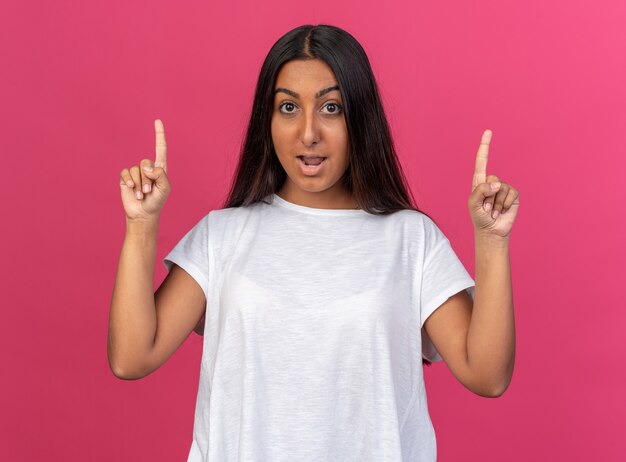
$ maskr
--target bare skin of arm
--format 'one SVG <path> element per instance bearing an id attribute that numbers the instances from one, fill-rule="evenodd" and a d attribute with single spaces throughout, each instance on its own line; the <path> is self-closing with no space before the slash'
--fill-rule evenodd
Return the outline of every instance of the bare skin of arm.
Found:
<path id="1" fill-rule="evenodd" d="M 476 236 L 476 277 L 475 298 L 473 303 L 468 293 L 464 290 L 451 297 L 429 316 L 424 326 L 433 343 L 454 376 L 467 388 L 479 396 L 488 397 L 497 397 L 502 395 L 510 383 L 513 374 L 515 354 L 515 329 L 510 265 L 509 260 L 508 243 L 488 241 L 480 236 Z"/>
<path id="2" fill-rule="evenodd" d="M 487 129 L 483 134 L 477 154 L 470 198 L 468 204 L 474 225 L 476 269 L 475 297 L 473 303 L 468 293 L 464 290 L 451 297 L 428 317 L 424 325 L 435 346 L 455 377 L 471 391 L 483 397 L 497 397 L 504 393 L 511 381 L 514 369 L 516 340 L 512 283 L 509 249 L 510 233 L 519 208 L 519 192 L 510 185 L 502 181 L 495 175 L 487 175 L 487 160 L 492 131 Z"/>
<path id="3" fill-rule="evenodd" d="M 202 289 L 192 277 L 177 265 L 173 266 L 170 272 L 155 293 L 153 293 L 153 280 L 156 249 L 156 226 L 131 224 L 128 228 L 121 254 L 112 298 L 109 323 L 108 346 L 108 357 L 112 372 L 119 378 L 132 380 L 144 377 L 154 371 L 169 359 L 194 329 L 201 325 L 206 305 L 206 298 Z"/>
<path id="4" fill-rule="evenodd" d="M 206 304 L 206 298 L 202 289 L 192 277 L 177 265 L 173 266 L 170 272 L 154 294 L 153 283 L 158 227 L 158 223 L 137 223 L 129 222 L 127 226 L 127 231 L 120 257 L 110 310 L 108 338 L 108 357 L 111 370 L 119 378 L 132 380 L 145 377 L 166 362 L 202 320 Z"/>
<path id="5" fill-rule="evenodd" d="M 171 186 L 167 174 L 167 147 L 163 123 L 157 118 L 154 122 L 156 160 L 144 159 L 139 164 L 120 172 L 121 197 L 126 215 L 126 234 L 120 256 L 111 303 L 107 344 L 108 361 L 112 372 L 119 378 L 132 380 L 144 377 L 162 365 L 178 348 L 194 329 L 199 333 L 204 324 L 203 314 L 206 306 L 206 299 L 203 289 L 191 276 L 175 264 L 157 291 L 153 293 L 154 272 L 160 212 L 171 190 Z"/>

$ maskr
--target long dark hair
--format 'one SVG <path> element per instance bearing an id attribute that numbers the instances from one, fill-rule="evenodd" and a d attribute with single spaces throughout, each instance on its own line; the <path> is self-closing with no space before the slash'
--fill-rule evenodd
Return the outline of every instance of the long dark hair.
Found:
<path id="1" fill-rule="evenodd" d="M 332 70 L 337 80 L 343 103 L 349 141 L 348 158 L 349 166 L 341 180 L 357 202 L 360 208 L 372 214 L 385 215 L 410 208 L 429 216 L 417 207 L 399 162 L 370 62 L 363 48 L 353 36 L 344 30 L 332 25 L 321 24 L 317 25 L 303 25 L 286 33 L 271 48 L 262 66 L 258 79 L 248 127 L 233 182 L 224 207 L 240 207 L 264 200 L 268 195 L 278 192 L 286 179 L 287 175 L 279 161 L 274 149 L 271 133 L 271 120 L 274 102 L 274 88 L 277 76 L 282 65 L 289 61 L 319 59 L 324 61 Z M 423 359 L 424 364 L 431 365 L 430 361 Z"/>

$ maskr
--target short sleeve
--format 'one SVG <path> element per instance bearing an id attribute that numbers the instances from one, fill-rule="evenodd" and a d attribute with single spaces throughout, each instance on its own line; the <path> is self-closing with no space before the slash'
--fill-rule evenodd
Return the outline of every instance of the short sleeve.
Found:
<path id="1" fill-rule="evenodd" d="M 421 320 L 422 353 L 424 358 L 432 362 L 441 361 L 442 359 L 423 326 L 427 318 L 449 298 L 465 288 L 473 301 L 474 297 L 475 283 L 454 251 L 448 239 L 431 220 L 428 226 L 430 230 L 424 234 L 429 242 L 425 243 L 425 250 L 420 299 Z"/>
<path id="2" fill-rule="evenodd" d="M 208 214 L 196 223 L 192 229 L 188 231 L 169 253 L 163 258 L 163 263 L 169 273 L 174 263 L 178 265 L 194 278 L 203 290 L 208 301 L 209 277 L 209 214 Z"/>

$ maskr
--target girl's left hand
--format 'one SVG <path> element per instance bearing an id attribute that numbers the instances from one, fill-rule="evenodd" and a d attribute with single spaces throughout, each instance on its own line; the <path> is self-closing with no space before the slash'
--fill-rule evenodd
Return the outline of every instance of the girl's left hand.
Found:
<path id="1" fill-rule="evenodd" d="M 519 192 L 514 188 L 501 180 L 495 175 L 486 176 L 489 144 L 492 137 L 492 130 L 484 130 L 476 159 L 472 190 L 468 203 L 471 217 L 475 228 L 475 232 L 498 238 L 508 238 L 519 208 Z"/>

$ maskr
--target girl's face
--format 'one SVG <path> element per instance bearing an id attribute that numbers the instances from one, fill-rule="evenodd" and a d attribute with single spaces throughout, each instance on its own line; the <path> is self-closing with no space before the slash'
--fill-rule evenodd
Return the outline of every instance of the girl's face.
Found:
<path id="1" fill-rule="evenodd" d="M 284 64 L 277 77 L 274 96 L 274 104 L 271 122 L 271 133 L 274 146 L 279 161 L 287 174 L 287 178 L 278 195 L 287 200 L 302 205 L 319 208 L 355 208 L 355 202 L 340 180 L 348 168 L 348 136 L 341 96 L 336 78 L 328 65 L 323 60 L 293 60 Z"/>

